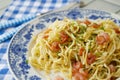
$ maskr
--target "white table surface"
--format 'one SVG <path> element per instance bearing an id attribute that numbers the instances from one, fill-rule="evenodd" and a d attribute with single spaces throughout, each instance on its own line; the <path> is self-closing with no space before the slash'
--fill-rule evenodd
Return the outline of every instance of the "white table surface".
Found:
<path id="1" fill-rule="evenodd" d="M 0 0 L 0 16 L 8 6 L 12 0 Z"/>
<path id="2" fill-rule="evenodd" d="M 96 9 L 108 11 L 113 13 L 117 13 L 116 14 L 120 15 L 120 0 L 79 0 L 85 2 L 86 6 L 82 8 Z M 0 14 L 1 16 L 4 11 L 8 6 L 11 2 L 13 0 L 0 0 Z M 108 1 L 109 1 L 109 2 L 108 3 Z"/>

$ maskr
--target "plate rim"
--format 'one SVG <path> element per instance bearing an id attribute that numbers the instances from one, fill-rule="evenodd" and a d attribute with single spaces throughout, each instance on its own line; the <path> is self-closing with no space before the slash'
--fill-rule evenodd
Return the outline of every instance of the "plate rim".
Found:
<path id="1" fill-rule="evenodd" d="M 30 21 L 27 22 L 21 25 L 22 26 L 24 26 L 18 30 L 13 36 L 10 41 L 8 45 L 6 53 L 7 53 L 7 62 L 8 68 L 14 79 L 15 77 L 15 80 L 20 80 L 18 78 L 14 73 L 9 61 L 9 53 L 10 47 L 12 43 L 13 40 L 18 33 L 19 32 L 25 27 L 26 27 L 26 25 L 35 21 L 42 17 L 43 17 L 56 12 L 62 12 L 75 9 L 86 10 L 91 10 L 100 11 L 108 13 L 112 16 L 118 19 L 119 21 L 120 19 L 120 15 L 116 14 L 112 12 L 98 9 L 92 9 L 88 8 L 84 9 L 83 8 L 79 8 L 75 7 L 77 8 L 67 9 L 58 11 L 54 10 L 48 13 L 46 13 L 42 15 L 40 15 Z"/>
<path id="2" fill-rule="evenodd" d="M 33 19 L 32 20 L 25 23 L 19 26 L 24 26 L 18 30 L 13 36 L 10 41 L 8 45 L 6 53 L 7 53 L 7 62 L 8 68 L 14 79 L 15 77 L 15 80 L 19 80 L 14 73 L 10 64 L 9 59 L 9 53 L 10 47 L 12 43 L 13 40 L 18 33 L 19 32 L 25 27 L 26 27 L 26 25 L 38 19 L 39 17 L 37 17 Z M 39 16 L 41 17 L 43 16 Z"/>

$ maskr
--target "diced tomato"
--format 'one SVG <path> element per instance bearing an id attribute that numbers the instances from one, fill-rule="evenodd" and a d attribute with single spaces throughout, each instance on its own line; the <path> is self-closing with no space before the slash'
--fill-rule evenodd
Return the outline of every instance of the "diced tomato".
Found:
<path id="1" fill-rule="evenodd" d="M 79 69 L 83 67 L 82 63 L 80 62 L 74 62 L 72 66 L 72 74 L 73 76 L 77 73 L 75 72 L 79 72 Z"/>
<path id="2" fill-rule="evenodd" d="M 110 35 L 109 37 L 108 33 L 104 33 L 100 34 L 103 35 L 106 41 L 106 42 L 110 40 Z"/>
<path id="3" fill-rule="evenodd" d="M 77 73 L 75 72 L 78 72 L 78 70 L 74 68 L 72 68 L 72 74 L 73 76 Z"/>
<path id="4" fill-rule="evenodd" d="M 109 66 L 111 74 L 113 72 L 115 72 L 115 66 L 111 64 Z"/>
<path id="5" fill-rule="evenodd" d="M 73 63 L 72 74 L 75 80 L 87 80 L 88 76 L 88 72 L 86 71 L 79 71 L 81 70 L 83 66 L 81 62 L 75 62 L 77 63 Z"/>
<path id="6" fill-rule="evenodd" d="M 78 70 L 83 67 L 82 63 L 80 62 L 77 62 L 73 63 L 73 68 L 74 68 Z"/>
<path id="7" fill-rule="evenodd" d="M 79 51 L 79 55 L 82 56 L 83 54 L 84 48 L 82 46 Z"/>
<path id="8" fill-rule="evenodd" d="M 46 34 L 42 36 L 44 37 L 42 38 L 46 38 L 50 37 Z"/>
<path id="9" fill-rule="evenodd" d="M 87 62 L 89 65 L 93 63 L 94 61 L 95 63 L 96 57 L 96 56 L 91 53 L 88 53 L 87 58 Z"/>
<path id="10" fill-rule="evenodd" d="M 105 32 L 101 33 L 96 37 L 97 44 L 102 45 L 100 44 L 104 44 L 106 42 L 110 41 L 110 35 L 109 37 L 108 33 L 103 33 Z"/>
<path id="11" fill-rule="evenodd" d="M 45 34 L 49 33 L 52 29 L 49 29 L 49 28 L 45 30 L 44 33 Z"/>
<path id="12" fill-rule="evenodd" d="M 59 51 L 60 47 L 59 46 L 59 42 L 56 41 L 52 43 L 50 49 L 53 51 Z"/>
<path id="13" fill-rule="evenodd" d="M 77 20 L 75 21 L 79 24 L 84 22 L 83 21 Z"/>
<path id="14" fill-rule="evenodd" d="M 105 40 L 104 36 L 98 36 L 96 37 L 97 43 L 98 44 L 102 44 L 106 41 Z"/>
<path id="15" fill-rule="evenodd" d="M 99 28 L 97 27 L 101 26 L 96 23 L 93 23 L 91 26 L 91 27 L 95 28 Z"/>
<path id="16" fill-rule="evenodd" d="M 119 28 L 114 28 L 115 32 L 118 34 L 120 34 L 120 32 Z"/>
<path id="17" fill-rule="evenodd" d="M 81 74 L 87 78 L 88 78 L 88 71 L 84 71 L 80 72 Z"/>
<path id="18" fill-rule="evenodd" d="M 65 79 L 59 76 L 57 76 L 57 78 L 56 76 L 54 80 L 63 80 Z"/>
<path id="19" fill-rule="evenodd" d="M 74 77 L 75 79 L 76 80 L 87 80 L 87 77 L 86 77 L 82 74 L 78 72 L 79 73 L 76 73 Z"/>
<path id="20" fill-rule="evenodd" d="M 87 19 L 83 22 L 87 25 L 90 25 L 92 23 Z"/>
<path id="21" fill-rule="evenodd" d="M 61 31 L 60 34 L 61 39 L 61 43 L 63 43 L 67 41 L 69 37 L 64 31 Z"/>
<path id="22" fill-rule="evenodd" d="M 109 79 L 112 80 L 116 80 L 118 78 L 113 76 Z"/>

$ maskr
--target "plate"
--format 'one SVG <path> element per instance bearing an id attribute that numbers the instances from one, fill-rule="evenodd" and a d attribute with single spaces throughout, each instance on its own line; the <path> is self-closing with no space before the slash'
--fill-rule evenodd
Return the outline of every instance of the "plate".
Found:
<path id="1" fill-rule="evenodd" d="M 40 78 L 37 72 L 28 64 L 27 64 L 26 60 L 27 62 L 27 56 L 28 48 L 32 35 L 37 33 L 46 28 L 46 27 L 57 19 L 60 20 L 64 19 L 66 17 L 71 19 L 86 18 L 94 20 L 97 19 L 106 19 L 108 18 L 114 20 L 114 22 L 116 22 L 119 26 L 120 24 L 120 18 L 116 15 L 108 12 L 96 10 L 88 9 L 84 9 L 77 8 L 73 9 L 67 10 L 57 12 L 53 12 L 42 16 L 38 17 L 35 19 L 25 24 L 25 26 L 20 30 L 16 33 L 12 39 L 8 48 L 8 61 L 9 67 L 15 78 L 19 80 L 42 80 L 41 76 Z"/>

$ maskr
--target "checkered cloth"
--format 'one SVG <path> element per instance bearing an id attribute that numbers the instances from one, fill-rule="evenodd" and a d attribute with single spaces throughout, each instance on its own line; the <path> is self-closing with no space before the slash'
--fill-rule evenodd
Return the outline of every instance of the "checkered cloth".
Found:
<path id="1" fill-rule="evenodd" d="M 60 8 L 62 6 L 72 2 L 79 2 L 79 0 L 13 0 L 9 6 L 5 11 L 3 14 L 3 15 L 0 16 L 0 25 L 2 22 L 6 22 L 6 23 L 12 20 L 20 18 L 18 19 L 21 19 L 23 17 L 32 15 L 36 15 L 37 13 L 41 13 L 46 12 L 53 9 L 58 8 Z M 10 39 L 9 39 L 1 43 L 0 44 L 0 80 L 14 80 L 14 79 L 9 70 L 7 63 L 7 55 L 6 51 L 9 43 L 10 41 Z M 15 29 L 18 25 L 14 25 L 13 28 L 1 29 L 0 32 L 0 36 L 5 33 L 9 31 L 11 31 L 11 29 Z"/>

